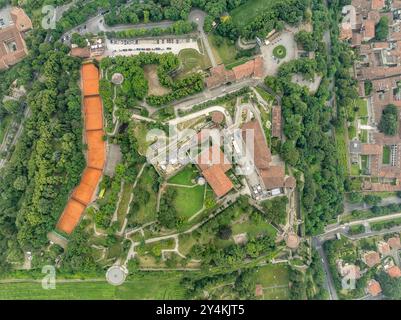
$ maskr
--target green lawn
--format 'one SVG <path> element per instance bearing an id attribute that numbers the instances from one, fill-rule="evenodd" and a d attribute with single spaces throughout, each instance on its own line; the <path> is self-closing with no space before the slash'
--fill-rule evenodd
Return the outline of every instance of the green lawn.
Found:
<path id="1" fill-rule="evenodd" d="M 390 164 L 390 160 L 391 152 L 390 146 L 386 145 L 383 148 L 383 164 L 387 165 Z"/>
<path id="2" fill-rule="evenodd" d="M 188 165 L 182 170 L 177 174 L 168 180 L 168 183 L 181 185 L 190 186 L 194 185 L 193 180 L 194 180 L 200 175 L 198 170 L 197 169 L 194 165 Z"/>
<path id="3" fill-rule="evenodd" d="M 150 195 L 149 200 L 145 205 L 140 206 L 139 210 L 136 213 L 132 220 L 139 224 L 143 224 L 152 221 L 156 220 L 157 216 L 156 208 L 157 206 L 157 193 L 154 192 L 152 188 L 154 174 L 156 174 L 154 168 L 147 166 L 144 170 L 137 184 L 146 188 Z M 153 172 L 153 174 L 150 173 Z"/>
<path id="4" fill-rule="evenodd" d="M 182 69 L 180 73 L 180 77 L 186 75 L 191 72 L 194 72 L 200 70 L 204 70 L 210 67 L 211 65 L 210 61 L 207 55 L 203 55 L 194 49 L 184 49 L 180 51 L 178 56 L 182 64 Z"/>
<path id="5" fill-rule="evenodd" d="M 368 132 L 367 130 L 363 130 L 363 128 L 360 132 L 360 136 L 359 138 L 362 143 L 367 143 L 368 141 L 367 142 L 368 138 Z"/>
<path id="6" fill-rule="evenodd" d="M 138 151 L 141 155 L 145 156 L 149 146 L 153 143 L 151 142 L 146 141 L 146 138 L 148 131 L 146 124 L 142 122 L 136 122 L 135 125 L 134 133 L 136 140 L 137 138 Z"/>
<path id="7" fill-rule="evenodd" d="M 243 27 L 247 25 L 252 21 L 263 11 L 270 8 L 277 0 L 249 0 L 244 4 L 236 8 L 230 12 L 232 18 L 234 23 L 240 27 Z"/>
<path id="8" fill-rule="evenodd" d="M 204 201 L 205 186 L 196 186 L 191 188 L 183 187 L 176 187 L 170 186 L 170 188 L 174 188 L 177 192 L 177 196 L 174 200 L 174 205 L 176 209 L 179 216 L 187 219 L 202 209 Z"/>
<path id="9" fill-rule="evenodd" d="M 0 299 L 5 300 L 32 299 L 45 300 L 87 300 L 91 299 L 95 300 L 118 299 L 124 300 L 137 299 L 155 299 L 159 300 L 166 299 L 183 299 L 185 290 L 180 284 L 182 274 L 165 272 L 150 272 L 147 273 L 130 276 L 122 286 L 115 287 L 104 281 L 83 282 L 69 283 L 57 283 L 55 290 L 46 290 L 42 289 L 41 283 L 26 282 L 5 284 L 0 284 Z"/>
<path id="10" fill-rule="evenodd" d="M 6 132 L 9 125 L 10 125 L 12 118 L 11 116 L 6 116 L 5 118 L 0 121 L 0 144 L 2 143 Z"/>
<path id="11" fill-rule="evenodd" d="M 117 217 L 120 228 L 122 227 L 125 219 L 128 208 L 129 202 L 133 189 L 133 184 L 128 183 L 124 183 L 122 196 L 118 209 L 117 213 Z"/>
<path id="12" fill-rule="evenodd" d="M 361 164 L 363 173 L 369 169 L 368 165 L 368 161 L 369 157 L 368 155 L 361 155 Z"/>
<path id="13" fill-rule="evenodd" d="M 354 176 L 358 176 L 360 173 L 360 169 L 358 164 L 352 164 L 351 167 L 351 175 Z"/>
<path id="14" fill-rule="evenodd" d="M 359 109 L 358 112 L 358 117 L 361 118 L 367 118 L 368 116 L 367 104 L 367 100 L 358 98 L 358 99 L 355 100 L 356 107 L 357 105 Z"/>
<path id="15" fill-rule="evenodd" d="M 344 128 L 343 126 L 341 127 L 336 129 L 336 143 L 339 156 L 339 160 L 344 169 L 344 172 L 348 172 L 348 167 L 347 148 Z"/>
<path id="16" fill-rule="evenodd" d="M 356 129 L 354 125 L 352 125 L 348 127 L 348 136 L 349 140 L 352 140 L 355 136 L 356 138 L 357 133 L 356 135 Z"/>
<path id="17" fill-rule="evenodd" d="M 271 235 L 275 238 L 277 234 L 277 230 L 270 224 L 264 221 L 258 224 L 253 223 L 252 221 L 248 221 L 240 224 L 238 223 L 234 224 L 232 230 L 234 235 L 243 233 L 247 233 L 248 237 L 255 237 L 262 233 L 267 233 Z"/>
<path id="18" fill-rule="evenodd" d="M 289 277 L 288 266 L 281 264 L 277 264 L 275 265 L 269 265 L 259 268 L 257 276 L 256 283 L 262 285 L 264 289 L 264 299 L 271 300 L 284 300 L 289 298 L 289 291 L 288 287 L 289 283 Z"/>
<path id="19" fill-rule="evenodd" d="M 257 87 L 255 87 L 256 90 L 263 99 L 267 102 L 271 104 L 274 104 L 275 102 L 275 97 L 273 96 L 269 93 L 261 88 Z"/>
<path id="20" fill-rule="evenodd" d="M 222 38 L 222 43 L 219 45 L 217 45 L 216 40 L 216 36 L 212 34 L 210 34 L 209 36 L 208 34 L 209 43 L 211 44 L 213 53 L 215 57 L 218 64 L 223 63 L 227 65 L 236 61 L 236 55 L 238 51 L 235 46 L 236 45 L 232 43 L 226 38 Z"/>
<path id="21" fill-rule="evenodd" d="M 286 54 L 286 48 L 282 45 L 278 45 L 280 46 L 276 46 L 273 50 L 273 54 L 276 58 L 281 59 L 285 58 Z"/>

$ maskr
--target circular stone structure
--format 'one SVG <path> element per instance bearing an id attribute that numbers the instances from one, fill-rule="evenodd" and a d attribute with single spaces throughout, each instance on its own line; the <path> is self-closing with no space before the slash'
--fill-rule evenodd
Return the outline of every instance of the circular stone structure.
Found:
<path id="1" fill-rule="evenodd" d="M 297 249 L 299 245 L 300 241 L 298 236 L 294 233 L 289 233 L 286 239 L 286 244 L 288 248 L 293 249 Z"/>
<path id="2" fill-rule="evenodd" d="M 124 79 L 123 75 L 120 73 L 114 73 L 112 76 L 111 82 L 116 85 L 121 85 L 123 83 Z"/>
<path id="3" fill-rule="evenodd" d="M 106 275 L 106 279 L 110 285 L 118 286 L 124 283 L 127 274 L 126 273 L 123 267 L 119 266 L 111 266 L 107 271 Z"/>
<path id="4" fill-rule="evenodd" d="M 276 58 L 281 59 L 285 58 L 286 56 L 286 49 L 283 45 L 279 45 L 273 49 L 273 54 Z"/>

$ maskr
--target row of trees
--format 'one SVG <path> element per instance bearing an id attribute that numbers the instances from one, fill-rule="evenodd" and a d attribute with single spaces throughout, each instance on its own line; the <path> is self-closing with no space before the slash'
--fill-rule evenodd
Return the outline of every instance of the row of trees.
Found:
<path id="1" fill-rule="evenodd" d="M 160 96 L 148 96 L 147 101 L 149 104 L 157 106 L 165 105 L 173 101 L 201 91 L 204 87 L 203 76 L 198 73 L 191 74 L 183 79 L 173 79 L 172 74 L 179 66 L 179 60 L 177 56 L 171 53 L 162 54 L 150 53 L 140 53 L 139 55 L 128 57 L 104 58 L 101 63 L 101 67 L 109 77 L 101 80 L 100 89 L 101 95 L 104 101 L 107 113 L 109 114 L 108 119 L 113 108 L 113 97 L 114 93 L 111 85 L 108 79 L 115 73 L 120 73 L 124 76 L 124 80 L 122 84 L 118 89 L 118 94 L 115 103 L 118 104 L 119 109 L 129 106 L 133 107 L 136 101 L 142 101 L 147 95 L 148 91 L 148 83 L 145 77 L 143 69 L 144 65 L 157 64 L 157 72 L 160 83 L 164 86 L 171 89 L 170 93 Z"/>
<path id="2" fill-rule="evenodd" d="M 140 37 L 145 37 L 147 36 L 152 37 L 168 35 L 182 35 L 190 33 L 196 30 L 196 24 L 191 22 L 182 20 L 178 20 L 171 25 L 165 28 L 156 27 L 149 29 L 144 28 L 138 29 L 132 29 L 117 31 L 112 31 L 106 32 L 107 38 L 126 39 Z"/>
<path id="3" fill-rule="evenodd" d="M 187 20 L 192 5 L 191 0 L 171 0 L 163 1 L 157 0 L 153 1 L 147 0 L 146 1 L 133 3 L 126 7 L 122 8 L 113 8 L 110 13 L 106 14 L 105 21 L 108 25 L 125 24 L 147 23 L 150 21 L 155 23 L 164 19 L 169 20 Z"/>
<path id="4" fill-rule="evenodd" d="M 275 2 L 270 6 L 265 9 L 260 11 L 256 17 L 252 21 L 247 24 L 243 24 L 239 25 L 239 23 L 230 19 L 220 23 L 216 30 L 218 34 L 229 38 L 235 40 L 240 36 L 249 39 L 255 38 L 257 36 L 263 40 L 272 30 L 280 31 L 284 29 L 285 23 L 292 25 L 295 25 L 310 18 L 310 12 L 308 14 L 309 0 L 284 0 Z M 213 13 L 207 10 L 213 18 L 217 18 Z"/>
<path id="5" fill-rule="evenodd" d="M 9 256 L 13 262 L 12 257 L 23 257 L 22 251 L 33 251 L 34 253 L 48 243 L 47 233 L 52 230 L 64 207 L 70 191 L 78 184 L 85 162 L 82 152 L 81 92 L 78 86 L 80 61 L 68 56 L 69 48 L 58 43 L 45 42 L 46 32 L 36 28 L 27 39 L 27 43 L 30 49 L 30 55 L 20 64 L 0 75 L 5 80 L 5 85 L 17 78 L 19 83 L 24 85 L 28 91 L 27 106 L 31 111 L 31 117 L 26 121 L 25 128 L 6 167 L 2 169 L 0 177 L 0 191 L 2 195 L 0 202 L 0 245 L 4 254 L 0 259 L 2 267 L 7 265 L 5 256 Z M 34 76 L 40 77 L 41 81 L 31 82 Z"/>
<path id="6" fill-rule="evenodd" d="M 265 81 L 267 86 L 271 88 L 278 94 L 282 96 L 282 109 L 284 121 L 283 127 L 287 140 L 280 148 L 281 155 L 288 163 L 294 166 L 304 173 L 304 181 L 302 193 L 302 202 L 306 217 L 305 228 L 307 233 L 312 234 L 320 232 L 328 221 L 336 216 L 342 209 L 345 169 L 339 166 L 339 153 L 329 133 L 332 128 L 332 109 L 326 105 L 330 101 L 329 78 L 332 71 L 327 68 L 327 49 L 322 40 L 323 31 L 318 31 L 318 35 L 312 40 L 317 42 L 315 53 L 316 60 L 302 59 L 294 60 L 281 66 L 278 73 L 279 77 L 267 77 Z M 304 78 L 312 80 L 318 72 L 323 78 L 317 92 L 311 95 L 306 87 L 301 87 L 291 81 L 292 74 L 302 74 Z M 314 0 L 312 4 L 313 24 L 319 26 L 327 15 L 327 10 L 320 0 Z"/>

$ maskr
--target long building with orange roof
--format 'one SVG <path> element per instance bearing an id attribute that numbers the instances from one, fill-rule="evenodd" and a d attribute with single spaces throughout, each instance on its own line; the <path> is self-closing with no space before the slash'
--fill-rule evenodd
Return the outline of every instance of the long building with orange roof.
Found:
<path id="1" fill-rule="evenodd" d="M 80 184 L 74 190 L 57 224 L 57 229 L 67 234 L 71 234 L 79 222 L 86 208 L 92 201 L 95 195 L 97 188 L 102 176 L 106 160 L 106 146 L 103 138 L 104 134 L 103 125 L 103 113 L 101 99 L 99 95 L 99 83 L 100 77 L 98 68 L 93 64 L 84 64 L 81 71 L 82 79 L 83 103 L 83 109 L 85 121 L 85 138 L 87 146 L 87 166 L 83 173 Z"/>

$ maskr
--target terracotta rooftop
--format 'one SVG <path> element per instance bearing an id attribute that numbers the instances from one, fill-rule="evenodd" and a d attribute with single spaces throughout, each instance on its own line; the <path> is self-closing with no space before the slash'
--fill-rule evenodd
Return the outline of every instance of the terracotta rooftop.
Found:
<path id="1" fill-rule="evenodd" d="M 379 253 L 375 252 L 369 252 L 365 254 L 363 258 L 364 262 L 369 266 L 367 267 L 372 267 L 380 263 L 381 259 L 380 258 Z"/>
<path id="2" fill-rule="evenodd" d="M 361 154 L 364 155 L 378 155 L 382 154 L 383 150 L 383 146 L 382 145 L 372 144 L 362 144 L 361 149 Z"/>
<path id="3" fill-rule="evenodd" d="M 205 178 L 208 183 L 215 193 L 217 197 L 221 197 L 225 195 L 234 187 L 232 182 L 231 181 L 226 175 L 222 169 L 220 165 L 214 165 L 202 171 L 202 174 Z"/>
<path id="4" fill-rule="evenodd" d="M 243 138 L 248 147 L 251 148 L 250 144 L 246 139 L 247 137 L 246 134 L 247 129 L 251 135 L 253 132 L 254 143 L 253 150 L 249 150 L 249 152 L 254 152 L 254 162 L 256 167 L 260 170 L 268 168 L 271 161 L 271 153 L 269 149 L 263 132 L 258 121 L 254 120 L 246 123 L 242 126 L 242 132 Z"/>
<path id="5" fill-rule="evenodd" d="M 33 28 L 33 26 L 31 20 L 24 10 L 18 7 L 13 7 L 10 13 L 13 21 L 14 21 L 15 25 L 20 32 L 24 32 L 29 30 Z"/>
<path id="6" fill-rule="evenodd" d="M 197 164 L 202 171 L 207 169 L 211 167 L 212 166 L 220 166 L 222 170 L 224 173 L 231 169 L 232 167 L 231 163 L 230 162 L 226 157 L 219 147 L 217 145 L 213 145 L 208 149 L 201 152 L 196 161 Z"/>
<path id="7" fill-rule="evenodd" d="M 278 106 L 274 106 L 272 109 L 272 136 L 274 137 L 281 138 L 282 124 L 281 108 Z"/>
<path id="8" fill-rule="evenodd" d="M 385 242 L 382 241 L 377 244 L 378 250 L 380 254 L 385 255 L 389 254 L 391 250 L 389 244 Z"/>
<path id="9" fill-rule="evenodd" d="M 260 173 L 265 186 L 267 190 L 273 189 L 280 188 L 284 187 L 284 182 L 285 170 L 284 166 L 270 166 L 269 168 L 261 170 L 261 172 Z"/>
<path id="10" fill-rule="evenodd" d="M 261 78 L 263 77 L 264 65 L 264 61 L 262 57 L 260 56 L 259 56 L 255 58 L 254 73 L 254 77 L 257 78 Z"/>
<path id="11" fill-rule="evenodd" d="M 348 40 L 352 38 L 352 33 L 353 35 L 351 24 L 347 22 L 348 23 L 341 23 L 340 29 L 340 33 L 339 38 L 341 40 Z"/>
<path id="12" fill-rule="evenodd" d="M 400 238 L 398 237 L 391 237 L 393 238 L 389 238 L 387 242 L 391 249 L 395 249 L 397 250 L 401 249 L 401 245 Z"/>
<path id="13" fill-rule="evenodd" d="M 397 266 L 393 266 L 387 269 L 387 271 L 388 275 L 392 278 L 400 278 L 401 276 L 401 271 L 399 267 Z"/>
<path id="14" fill-rule="evenodd" d="M 82 48 L 76 47 L 74 48 L 72 48 L 70 53 L 71 55 L 71 56 L 83 58 L 89 58 L 90 56 L 90 51 L 89 47 Z"/>
<path id="15" fill-rule="evenodd" d="M 248 61 L 245 63 L 238 66 L 233 67 L 232 70 L 227 70 L 224 65 L 220 65 L 215 67 L 210 70 L 211 75 L 206 78 L 206 84 L 208 88 L 213 88 L 227 83 L 241 80 L 250 77 L 263 78 L 264 62 L 262 57 L 258 56 L 253 60 Z"/>
<path id="16" fill-rule="evenodd" d="M 245 78 L 251 77 L 254 74 L 255 64 L 254 60 L 250 60 L 250 61 L 235 67 L 232 69 L 234 73 L 236 80 L 241 80 Z"/>
<path id="17" fill-rule="evenodd" d="M 382 291 L 380 284 L 380 283 L 373 279 L 369 281 L 367 285 L 367 292 L 373 296 L 375 296 L 379 295 Z"/>
<path id="18" fill-rule="evenodd" d="M 375 37 L 375 21 L 372 19 L 368 19 L 364 21 L 363 25 L 364 29 L 363 34 L 365 40 L 367 40 L 371 39 Z"/>
<path id="19" fill-rule="evenodd" d="M 379 10 L 383 8 L 385 4 L 385 0 L 372 0 L 372 2 L 371 6 L 372 10 Z"/>
<path id="20" fill-rule="evenodd" d="M 225 117 L 223 113 L 218 111 L 214 111 L 214 113 L 213 111 L 211 115 L 212 117 L 212 121 L 217 124 L 221 124 L 224 121 Z"/>

